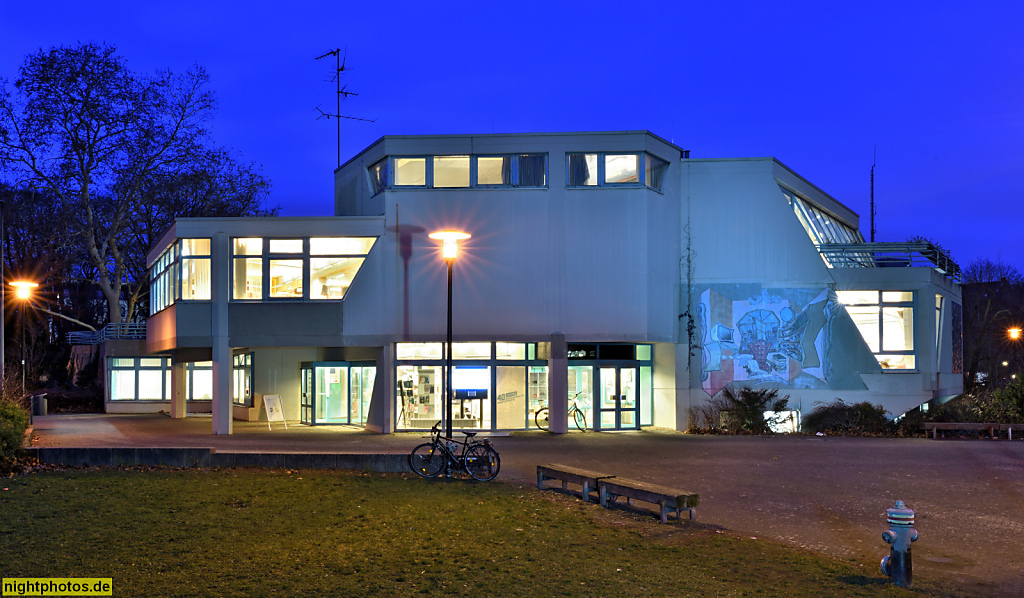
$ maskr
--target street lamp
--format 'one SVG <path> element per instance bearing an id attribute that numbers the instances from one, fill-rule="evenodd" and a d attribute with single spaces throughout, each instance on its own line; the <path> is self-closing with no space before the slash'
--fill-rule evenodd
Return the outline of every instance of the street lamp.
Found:
<path id="1" fill-rule="evenodd" d="M 1014 370 L 1019 370 L 1021 365 L 1020 361 L 1019 352 L 1022 335 L 1022 329 L 1019 327 L 1012 327 L 1007 329 L 1007 336 L 1014 345 L 1014 352 L 1012 357 L 1017 363 L 1014 364 Z M 1016 374 L 1012 374 L 1010 378 L 1016 380 Z"/>
<path id="2" fill-rule="evenodd" d="M 22 300 L 24 306 L 30 300 L 33 288 L 38 287 L 38 283 L 27 281 L 15 281 L 9 284 L 15 288 L 15 294 L 17 298 Z M 22 334 L 21 350 L 22 376 L 22 394 L 24 397 L 25 391 L 26 365 L 25 354 L 25 317 L 23 309 L 19 316 Z"/>
<path id="3" fill-rule="evenodd" d="M 428 236 L 433 239 L 442 241 L 442 258 L 447 267 L 447 326 L 444 388 L 444 410 L 447 418 L 446 431 L 446 438 L 452 439 L 452 405 L 453 401 L 452 390 L 452 275 L 453 265 L 458 256 L 458 241 L 470 238 L 470 234 L 463 232 L 451 230 L 445 230 L 432 233 Z"/>

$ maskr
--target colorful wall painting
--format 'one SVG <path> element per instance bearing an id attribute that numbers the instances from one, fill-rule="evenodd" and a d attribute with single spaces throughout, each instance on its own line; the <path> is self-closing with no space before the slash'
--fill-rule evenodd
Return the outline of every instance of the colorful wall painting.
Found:
<path id="1" fill-rule="evenodd" d="M 709 288 L 700 295 L 699 312 L 702 338 L 702 359 L 701 382 L 703 389 L 712 397 L 731 382 L 744 381 L 755 384 L 766 384 L 787 388 L 819 389 L 828 387 L 832 369 L 828 359 L 832 331 L 831 322 L 841 307 L 828 289 L 812 290 L 803 289 L 775 290 L 760 289 L 759 294 L 735 300 L 717 290 Z"/>

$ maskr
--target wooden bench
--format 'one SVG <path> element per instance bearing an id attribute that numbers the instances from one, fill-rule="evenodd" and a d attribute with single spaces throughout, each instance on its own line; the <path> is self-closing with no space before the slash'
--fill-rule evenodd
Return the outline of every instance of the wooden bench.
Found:
<path id="1" fill-rule="evenodd" d="M 674 511 L 678 520 L 682 510 L 687 510 L 691 521 L 696 519 L 695 509 L 699 503 L 699 495 L 677 489 L 619 477 L 598 479 L 598 486 L 601 506 L 610 507 L 620 495 L 625 497 L 630 506 L 632 499 L 653 503 L 659 505 L 661 523 L 667 523 L 667 518 L 669 511 Z"/>
<path id="2" fill-rule="evenodd" d="M 937 439 L 939 430 L 948 431 L 961 431 L 988 432 L 989 436 L 994 439 L 997 438 L 997 432 L 1006 431 L 1008 434 L 1008 439 L 1012 441 L 1012 431 L 1015 427 L 1019 432 L 1024 430 L 1024 424 L 977 423 L 935 422 L 925 422 L 921 424 L 920 428 L 926 432 L 931 430 L 933 439 Z"/>
<path id="3" fill-rule="evenodd" d="M 545 480 L 554 479 L 562 481 L 562 490 L 567 490 L 567 483 L 581 484 L 581 497 L 586 501 L 590 501 L 590 492 L 597 491 L 599 480 L 615 477 L 613 475 L 560 464 L 537 465 L 537 485 L 539 490 L 543 490 L 543 484 Z"/>

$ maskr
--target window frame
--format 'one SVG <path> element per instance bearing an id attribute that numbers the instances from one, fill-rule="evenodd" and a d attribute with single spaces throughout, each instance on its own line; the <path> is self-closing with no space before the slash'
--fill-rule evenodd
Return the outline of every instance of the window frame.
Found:
<path id="1" fill-rule="evenodd" d="M 623 188 L 649 189 L 663 195 L 662 187 L 670 163 L 646 151 L 586 151 L 580 152 L 574 151 L 565 153 L 565 188 L 570 189 Z M 637 182 L 608 182 L 606 161 L 609 156 L 637 156 Z M 570 157 L 575 155 L 583 156 L 590 155 L 596 155 L 597 172 L 595 185 L 571 184 Z M 648 168 L 648 162 L 654 166 L 661 166 L 665 169 L 661 174 L 658 186 L 654 186 L 649 179 L 655 170 L 654 168 Z"/>
<path id="2" fill-rule="evenodd" d="M 411 155 L 389 155 L 366 168 L 372 197 L 386 190 L 427 189 L 457 190 L 462 189 L 510 189 L 514 188 L 531 189 L 548 189 L 550 179 L 550 156 L 548 152 L 523 152 L 489 153 L 476 154 L 470 153 Z M 469 186 L 442 187 L 436 185 L 434 163 L 436 159 L 469 157 Z M 479 183 L 479 158 L 510 158 L 509 184 Z M 405 185 L 396 183 L 397 160 L 420 160 L 424 160 L 424 185 Z M 522 184 L 522 174 L 521 159 L 528 156 L 538 156 L 543 158 L 543 184 L 539 185 Z M 388 175 L 383 187 L 379 188 L 380 178 L 374 175 L 374 169 L 386 162 L 388 169 Z"/>
<path id="3" fill-rule="evenodd" d="M 872 351 L 872 355 L 878 360 L 881 368 L 880 357 L 889 356 L 914 356 L 914 368 L 890 368 L 882 367 L 882 373 L 918 373 L 920 369 L 920 357 L 918 353 L 916 304 L 919 293 L 914 290 L 903 289 L 899 290 L 861 289 L 844 289 L 848 292 L 876 293 L 877 300 L 873 303 L 858 302 L 852 303 L 846 303 L 840 300 L 844 308 L 849 307 L 876 307 L 878 343 L 878 352 Z M 884 331 L 885 325 L 885 310 L 894 308 L 909 308 L 911 312 L 911 326 L 910 337 L 912 344 L 912 348 L 908 350 L 886 350 Z M 884 293 L 910 293 L 911 299 L 903 301 L 884 301 Z M 838 291 L 837 295 L 845 291 Z"/>

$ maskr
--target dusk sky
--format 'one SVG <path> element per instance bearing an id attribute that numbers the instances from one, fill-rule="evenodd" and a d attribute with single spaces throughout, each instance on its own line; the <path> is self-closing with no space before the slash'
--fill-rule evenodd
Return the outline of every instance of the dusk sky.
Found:
<path id="1" fill-rule="evenodd" d="M 341 157 L 344 162 L 383 135 L 628 130 L 648 130 L 690 151 L 692 158 L 773 156 L 861 215 L 861 231 L 869 237 L 870 171 L 876 146 L 877 241 L 902 241 L 923 234 L 947 248 L 962 266 L 979 257 L 1004 260 L 1024 271 L 1024 44 L 1021 40 L 1024 6 L 1021 2 L 575 2 L 216 2 L 3 2 L 0 6 L 0 76 L 13 82 L 26 54 L 55 46 L 90 42 L 114 44 L 131 69 L 147 74 L 165 68 L 183 72 L 196 63 L 207 69 L 220 106 L 211 127 L 216 144 L 233 148 L 241 161 L 257 163 L 273 184 L 271 199 L 284 216 L 332 216 L 337 145 L 335 121 L 317 120 L 317 108 L 334 112 L 333 58 L 317 61 L 313 58 L 337 47 L 348 54 L 342 82 L 357 95 L 342 102 L 342 113 L 376 122 L 342 121 Z"/>

